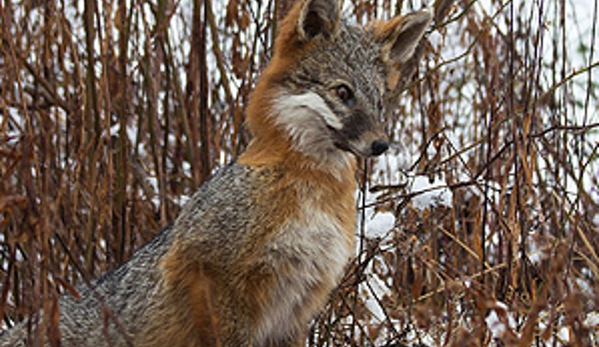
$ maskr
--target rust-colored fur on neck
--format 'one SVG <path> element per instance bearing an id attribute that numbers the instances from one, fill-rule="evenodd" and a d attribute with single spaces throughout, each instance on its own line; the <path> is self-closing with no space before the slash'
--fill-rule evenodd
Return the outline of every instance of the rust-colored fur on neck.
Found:
<path id="1" fill-rule="evenodd" d="M 302 2 L 298 0 L 287 15 L 281 22 L 278 35 L 275 41 L 274 52 L 270 62 L 266 69 L 262 73 L 260 79 L 253 92 L 246 110 L 246 124 L 249 130 L 254 137 L 247 151 L 242 156 L 243 160 L 255 163 L 259 161 L 270 160 L 268 155 L 261 159 L 257 158 L 270 152 L 273 157 L 282 156 L 288 152 L 290 145 L 288 136 L 275 126 L 273 118 L 268 114 L 272 108 L 273 97 L 278 91 L 277 87 L 288 72 L 292 70 L 299 59 L 309 51 L 312 42 L 301 41 L 298 36 L 297 23 L 300 15 Z"/>

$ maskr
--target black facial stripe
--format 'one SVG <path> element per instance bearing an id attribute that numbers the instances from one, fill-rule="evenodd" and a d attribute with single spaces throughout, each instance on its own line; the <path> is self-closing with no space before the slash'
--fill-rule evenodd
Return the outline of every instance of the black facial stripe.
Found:
<path id="1" fill-rule="evenodd" d="M 359 111 L 355 111 L 350 116 L 343 120 L 344 125 L 341 131 L 342 131 L 345 138 L 350 141 L 359 139 L 362 134 L 365 133 L 365 130 L 369 130 L 373 128 L 374 124 L 373 119 L 363 112 Z"/>

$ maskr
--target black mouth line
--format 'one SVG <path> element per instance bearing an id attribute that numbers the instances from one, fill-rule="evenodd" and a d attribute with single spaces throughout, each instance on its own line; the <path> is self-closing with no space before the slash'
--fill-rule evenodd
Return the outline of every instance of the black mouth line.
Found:
<path id="1" fill-rule="evenodd" d="M 334 144 L 336 147 L 344 151 L 350 152 L 355 154 L 353 150 L 348 146 L 337 141 L 335 141 Z"/>
<path id="2" fill-rule="evenodd" d="M 342 142 L 337 140 L 338 137 L 339 139 L 339 130 L 327 124 L 326 124 L 323 119 L 323 122 L 330 133 L 334 140 L 333 142 L 334 146 L 343 151 L 348 152 L 352 154 L 357 157 L 362 158 L 370 157 L 373 155 L 366 155 L 362 153 L 348 144 L 344 141 Z"/>
<path id="3" fill-rule="evenodd" d="M 354 150 L 347 144 L 336 139 L 339 138 L 338 131 L 338 129 L 336 129 L 327 124 L 325 124 L 330 133 L 331 137 L 333 138 L 333 142 L 334 146 L 343 151 L 345 151 L 353 154 L 357 156 L 362 156 Z"/>
<path id="4" fill-rule="evenodd" d="M 371 155 L 366 155 L 351 146 L 336 141 L 335 140 L 334 145 L 341 150 L 348 152 L 359 158 L 365 158 L 373 156 Z"/>

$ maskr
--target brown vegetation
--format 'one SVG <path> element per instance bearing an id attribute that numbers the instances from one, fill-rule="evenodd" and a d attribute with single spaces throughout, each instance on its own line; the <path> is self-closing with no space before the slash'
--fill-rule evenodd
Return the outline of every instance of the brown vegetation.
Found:
<path id="1" fill-rule="evenodd" d="M 588 1 L 585 7 L 572 7 L 578 2 L 439 1 L 435 5 L 437 21 L 421 51 L 423 62 L 405 67 L 416 71 L 413 79 L 399 82 L 393 108 L 388 113 L 388 130 L 395 145 L 387 157 L 363 165 L 361 181 L 373 199 L 360 199 L 359 253 L 327 307 L 312 324 L 309 336 L 310 346 L 590 346 L 599 344 L 599 247 L 598 136 L 598 120 L 597 0 Z M 5 328 L 43 309 L 48 323 L 56 320 L 56 298 L 65 292 L 77 296 L 76 288 L 127 260 L 133 252 L 175 218 L 184 201 L 215 169 L 234 159 L 247 142 L 243 110 L 256 79 L 267 62 L 280 15 L 292 1 L 196 0 L 186 2 L 105 0 L 72 2 L 24 0 L 0 2 L 0 308 Z M 361 23 L 423 6 L 421 2 L 345 0 L 345 15 Z M 372 230 L 371 211 L 396 217 L 392 230 Z M 449 202 L 423 205 L 417 201 L 444 192 Z M 437 187 L 412 184 L 422 178 L 442 183 Z M 52 323 L 37 335 L 57 338 Z"/>

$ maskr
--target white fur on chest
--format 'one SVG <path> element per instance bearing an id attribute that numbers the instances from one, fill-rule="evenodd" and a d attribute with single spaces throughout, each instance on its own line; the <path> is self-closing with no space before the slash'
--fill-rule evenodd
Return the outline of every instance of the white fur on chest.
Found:
<path id="1" fill-rule="evenodd" d="M 283 339 L 293 332 L 299 329 L 305 329 L 305 325 L 312 317 L 315 303 L 323 299 L 314 297 L 315 288 L 326 288 L 327 295 L 334 288 L 343 274 L 345 266 L 353 251 L 353 239 L 335 217 L 323 211 L 312 198 L 301 201 L 299 217 L 287 221 L 278 234 L 275 241 L 268 246 L 267 255 L 270 264 L 277 264 L 279 268 L 289 271 L 280 271 L 286 275 L 279 276 L 275 290 L 272 292 L 271 305 L 267 307 L 258 324 L 255 341 L 263 341 L 268 337 L 279 339 Z"/>

